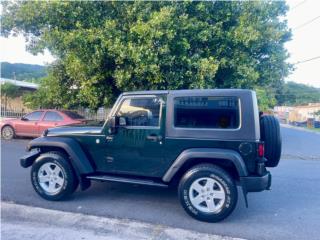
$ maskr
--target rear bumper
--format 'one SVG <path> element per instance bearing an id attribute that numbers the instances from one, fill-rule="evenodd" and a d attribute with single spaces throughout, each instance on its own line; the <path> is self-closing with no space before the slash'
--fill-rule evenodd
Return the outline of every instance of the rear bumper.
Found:
<path id="1" fill-rule="evenodd" d="M 270 190 L 272 179 L 270 172 L 266 172 L 265 174 L 261 176 L 257 176 L 253 175 L 254 176 L 241 177 L 241 182 L 247 193 L 248 192 L 258 192 L 266 190 Z"/>
<path id="2" fill-rule="evenodd" d="M 40 152 L 30 152 L 30 153 L 23 156 L 20 160 L 20 165 L 25 168 L 26 168 L 32 165 L 35 160 L 40 154 Z"/>

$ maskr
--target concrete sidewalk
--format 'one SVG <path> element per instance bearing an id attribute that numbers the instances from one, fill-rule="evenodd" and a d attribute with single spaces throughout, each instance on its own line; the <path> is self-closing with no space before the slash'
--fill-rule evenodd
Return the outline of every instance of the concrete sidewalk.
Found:
<path id="1" fill-rule="evenodd" d="M 235 240 L 240 238 L 233 238 L 215 235 L 205 234 L 187 230 L 159 225 L 144 223 L 126 219 L 119 219 L 99 217 L 89 215 L 51 210 L 23 205 L 19 205 L 5 202 L 1 202 L 2 223 L 1 234 L 2 239 L 11 240 L 57 240 L 61 239 L 66 240 L 103 240 L 127 240 L 131 239 L 174 240 L 180 239 L 189 240 L 194 240 L 198 239 L 205 240 Z"/>

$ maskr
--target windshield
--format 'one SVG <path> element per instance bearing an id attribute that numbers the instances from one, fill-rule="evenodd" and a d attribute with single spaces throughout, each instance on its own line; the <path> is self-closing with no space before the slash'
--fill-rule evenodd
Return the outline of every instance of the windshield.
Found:
<path id="1" fill-rule="evenodd" d="M 83 119 L 85 118 L 76 112 L 71 111 L 67 111 L 63 110 L 65 111 L 61 111 L 69 117 L 73 119 Z"/>

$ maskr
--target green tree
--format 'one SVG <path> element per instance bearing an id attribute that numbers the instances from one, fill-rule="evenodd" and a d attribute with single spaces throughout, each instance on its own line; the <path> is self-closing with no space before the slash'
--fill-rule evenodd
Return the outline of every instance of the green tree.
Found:
<path id="1" fill-rule="evenodd" d="M 21 93 L 18 86 L 12 84 L 7 82 L 6 82 L 0 86 L 1 92 L 1 98 L 2 96 L 4 100 L 4 104 L 5 110 L 7 109 L 8 101 L 8 99 L 13 99 L 19 97 Z"/>
<path id="2" fill-rule="evenodd" d="M 260 111 L 266 111 L 274 107 L 276 103 L 276 100 L 274 95 L 272 92 L 268 91 L 267 90 L 260 87 L 258 87 L 255 89 L 257 96 L 259 108 Z"/>
<path id="3" fill-rule="evenodd" d="M 290 39 L 290 32 L 282 16 L 286 15 L 287 7 L 284 1 L 253 1 L 173 2 L 169 1 L 151 2 L 136 1 L 132 2 L 76 1 L 13 1 L 3 3 L 2 32 L 5 36 L 11 33 L 23 33 L 29 41 L 28 49 L 35 54 L 47 49 L 55 56 L 63 74 L 58 75 L 52 74 L 44 84 L 51 85 L 64 83 L 54 88 L 46 88 L 47 94 L 52 91 L 65 92 L 73 96 L 64 97 L 52 103 L 66 105 L 83 104 L 95 109 L 103 105 L 109 105 L 122 91 L 156 89 L 217 88 L 255 88 L 260 87 L 273 91 L 290 71 L 290 65 L 285 62 L 288 56 L 283 44 Z M 56 88 L 68 88 L 65 90 Z"/>

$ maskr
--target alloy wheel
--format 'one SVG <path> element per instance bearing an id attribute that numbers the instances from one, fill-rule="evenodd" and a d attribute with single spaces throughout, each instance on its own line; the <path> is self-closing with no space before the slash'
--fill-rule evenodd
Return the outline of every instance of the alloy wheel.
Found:
<path id="1" fill-rule="evenodd" d="M 65 181 L 65 177 L 61 168 L 57 164 L 53 163 L 44 163 L 40 168 L 38 172 L 38 180 L 40 185 L 42 189 L 48 193 L 48 194 L 53 195 L 59 192 L 63 186 Z"/>
<path id="2" fill-rule="evenodd" d="M 205 178 L 200 178 L 195 180 L 191 185 L 189 191 L 189 197 L 192 205 L 198 210 L 202 212 L 209 213 L 216 213 L 222 210 L 225 202 L 226 197 L 226 193 L 221 183 L 213 178 L 207 177 L 203 177 Z"/>

